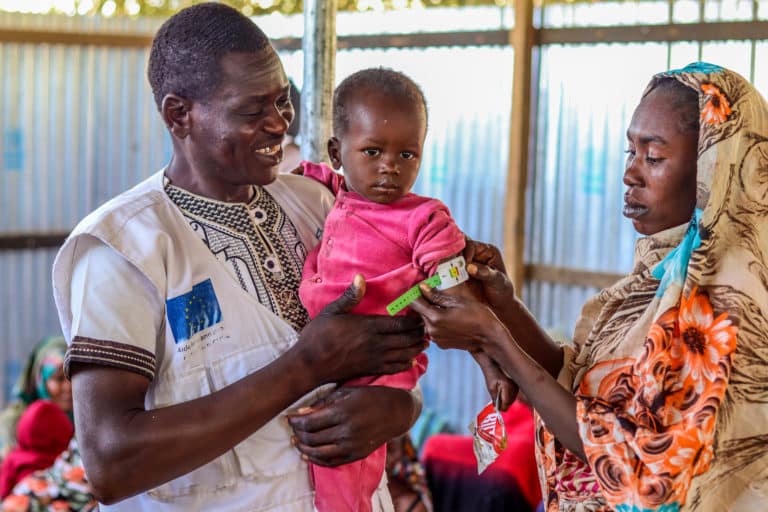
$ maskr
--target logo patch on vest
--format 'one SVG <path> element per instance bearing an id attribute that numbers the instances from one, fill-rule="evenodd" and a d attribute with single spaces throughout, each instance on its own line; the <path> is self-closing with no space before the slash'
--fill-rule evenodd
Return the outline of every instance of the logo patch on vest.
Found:
<path id="1" fill-rule="evenodd" d="M 207 279 L 193 286 L 190 292 L 166 300 L 167 316 L 176 344 L 187 341 L 195 334 L 221 322 L 222 314 L 211 280 Z"/>

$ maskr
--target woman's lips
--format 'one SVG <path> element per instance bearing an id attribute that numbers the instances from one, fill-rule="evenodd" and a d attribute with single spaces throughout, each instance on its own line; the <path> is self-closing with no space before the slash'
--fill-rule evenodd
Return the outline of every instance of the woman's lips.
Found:
<path id="1" fill-rule="evenodd" d="M 648 208 L 640 204 L 636 203 L 625 202 L 623 209 L 623 215 L 628 218 L 632 219 L 636 219 L 642 216 L 648 212 Z"/>

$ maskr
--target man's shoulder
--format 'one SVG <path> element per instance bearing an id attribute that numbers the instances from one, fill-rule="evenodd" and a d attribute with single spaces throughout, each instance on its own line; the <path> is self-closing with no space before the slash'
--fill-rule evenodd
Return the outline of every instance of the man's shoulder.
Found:
<path id="1" fill-rule="evenodd" d="M 80 221 L 73 231 L 72 235 L 86 233 L 106 235 L 117 231 L 130 220 L 149 208 L 166 202 L 162 186 L 162 170 L 141 182 L 132 188 L 110 199 L 93 211 Z"/>
<path id="2" fill-rule="evenodd" d="M 266 186 L 267 190 L 271 192 L 277 189 L 288 189 L 302 200 L 325 200 L 329 199 L 333 200 L 333 194 L 323 185 L 317 181 L 303 176 L 290 174 L 279 174 L 275 181 Z"/>

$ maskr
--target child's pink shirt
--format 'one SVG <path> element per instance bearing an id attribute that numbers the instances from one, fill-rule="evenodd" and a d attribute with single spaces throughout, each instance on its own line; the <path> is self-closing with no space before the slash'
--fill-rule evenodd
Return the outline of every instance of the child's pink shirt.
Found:
<path id="1" fill-rule="evenodd" d="M 415 284 L 432 275 L 441 261 L 461 252 L 465 245 L 464 236 L 451 217 L 447 207 L 438 200 L 409 194 L 390 204 L 375 203 L 354 192 L 346 190 L 343 177 L 325 165 L 302 162 L 305 176 L 323 183 L 335 193 L 337 199 L 325 222 L 321 241 L 306 258 L 299 295 L 311 318 L 316 317 L 326 305 L 340 297 L 349 286 L 357 273 L 363 274 L 366 282 L 366 291 L 362 301 L 353 309 L 353 313 L 387 315 L 386 306 Z M 315 506 L 319 512 L 367 512 L 371 510 L 371 497 L 381 481 L 385 465 L 386 446 L 381 446 L 365 459 L 333 468 L 310 465 L 316 493 Z M 411 390 L 426 369 L 427 359 L 425 354 L 420 354 L 413 369 L 396 374 L 356 379 L 344 385 L 380 385 Z"/>
<path id="2" fill-rule="evenodd" d="M 386 306 L 414 285 L 433 274 L 440 261 L 460 253 L 465 245 L 464 236 L 451 217 L 447 208 L 440 200 L 409 194 L 390 204 L 375 203 L 354 192 L 345 190 L 343 177 L 326 166 L 304 162 L 304 175 L 328 185 L 336 195 L 336 201 L 325 222 L 322 240 L 306 258 L 299 294 L 312 319 L 329 303 L 338 298 L 349 286 L 357 273 L 362 274 L 366 282 L 366 294 L 353 313 L 387 315 Z"/>

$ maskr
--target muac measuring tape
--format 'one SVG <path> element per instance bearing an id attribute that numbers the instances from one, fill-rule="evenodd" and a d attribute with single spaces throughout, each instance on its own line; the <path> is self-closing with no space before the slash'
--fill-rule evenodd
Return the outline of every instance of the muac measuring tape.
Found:
<path id="1" fill-rule="evenodd" d="M 469 276 L 466 270 L 466 263 L 463 256 L 458 256 L 438 265 L 436 273 L 411 288 L 397 298 L 386 307 L 387 311 L 392 317 L 407 307 L 419 297 L 422 295 L 419 286 L 423 283 L 427 284 L 430 288 L 434 288 L 438 290 L 444 290 L 462 283 L 468 280 Z"/>

